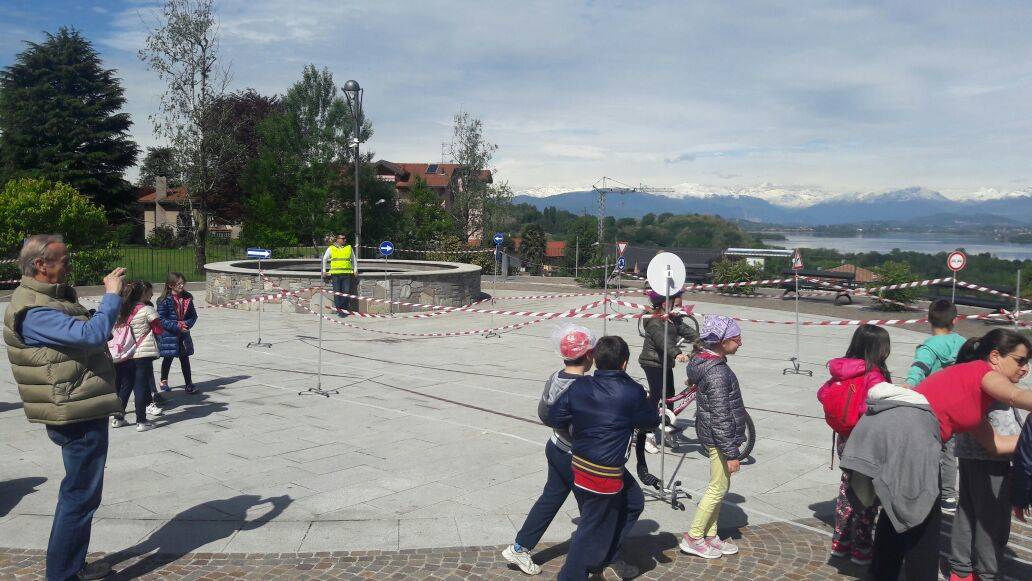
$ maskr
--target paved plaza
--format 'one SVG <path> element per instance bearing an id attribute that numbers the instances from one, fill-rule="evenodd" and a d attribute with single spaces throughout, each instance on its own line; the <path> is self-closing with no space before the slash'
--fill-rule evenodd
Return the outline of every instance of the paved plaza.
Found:
<path id="1" fill-rule="evenodd" d="M 138 434 L 132 426 L 112 430 L 103 502 L 94 522 L 91 550 L 106 554 L 125 577 L 213 579 L 223 576 L 258 578 L 520 578 L 497 554 L 513 537 L 545 481 L 543 446 L 550 432 L 537 421 L 536 404 L 545 379 L 559 364 L 548 339 L 555 323 L 546 321 L 503 333 L 501 337 L 411 338 L 371 330 L 417 333 L 485 328 L 527 320 L 511 316 L 458 313 L 423 319 L 345 319 L 371 331 L 323 323 L 322 388 L 340 390 L 330 397 L 297 394 L 318 385 L 318 317 L 270 310 L 263 317 L 262 337 L 272 348 L 246 348 L 256 337 L 256 312 L 204 307 L 194 335 L 198 355 L 192 358 L 198 394 L 190 396 L 177 389 L 156 430 Z M 720 519 L 721 532 L 741 538 L 742 554 L 706 563 L 678 554 L 675 544 L 695 513 L 691 500 L 683 513 L 657 501 L 648 502 L 628 551 L 647 579 L 712 578 L 856 579 L 864 572 L 847 562 L 829 561 L 830 521 L 841 472 L 829 469 L 831 436 L 813 394 L 825 378 L 823 362 L 844 352 L 853 327 L 804 327 L 801 359 L 816 377 L 781 374 L 796 346 L 792 326 L 743 323 L 744 346 L 732 362 L 759 435 L 753 457 L 735 477 Z M 0 367 L 0 548 L 0 578 L 38 578 L 63 470 L 59 454 L 40 426 L 26 422 L 5 356 Z M 502 285 L 499 307 L 562 312 L 599 298 L 572 297 L 530 301 L 519 296 L 577 290 L 572 288 Z M 578 515 L 572 496 L 538 548 L 548 578 L 560 568 Z M 692 441 L 666 456 L 666 467 L 690 492 L 700 493 L 708 478 L 708 462 Z M 788 321 L 792 314 L 771 308 L 768 299 L 705 302 L 712 295 L 689 295 L 699 312 Z M 1012 578 L 1032 578 L 1032 527 L 1014 523 L 1007 569 Z M 892 372 L 902 377 L 923 332 L 889 327 L 893 343 Z M 622 335 L 632 346 L 631 375 L 644 380 L 636 359 L 642 343 L 634 321 L 608 322 L 608 333 Z M 859 318 L 862 306 L 840 307 L 839 318 Z M 604 322 L 590 319 L 582 323 L 601 333 Z M 659 473 L 660 456 L 649 456 L 651 471 Z M 170 384 L 181 386 L 176 363 Z"/>

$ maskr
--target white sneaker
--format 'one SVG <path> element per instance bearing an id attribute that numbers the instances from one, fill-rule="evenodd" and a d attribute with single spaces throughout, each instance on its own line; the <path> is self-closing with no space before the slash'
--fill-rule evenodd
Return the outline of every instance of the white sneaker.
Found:
<path id="1" fill-rule="evenodd" d="M 163 416 L 164 410 L 155 404 L 152 403 L 146 407 L 146 413 L 150 416 L 158 417 Z"/>
<path id="2" fill-rule="evenodd" d="M 530 552 L 525 549 L 517 551 L 514 545 L 510 545 L 502 551 L 502 555 L 506 560 L 520 568 L 520 570 L 529 575 L 538 575 L 541 571 L 540 566 L 533 562 Z"/>
<path id="3" fill-rule="evenodd" d="M 706 539 L 709 545 L 720 552 L 724 555 L 733 555 L 739 553 L 739 547 L 729 539 L 725 540 L 721 540 L 718 535 Z"/>
<path id="4" fill-rule="evenodd" d="M 618 559 L 607 565 L 603 571 L 603 578 L 607 580 L 614 578 L 619 581 L 636 578 L 641 573 L 640 569 L 635 566 Z"/>
<path id="5" fill-rule="evenodd" d="M 650 433 L 646 435 L 645 444 L 645 451 L 650 454 L 656 454 L 660 451 L 658 446 L 656 443 L 654 434 Z"/>
<path id="6" fill-rule="evenodd" d="M 153 429 L 156 427 L 154 423 L 147 421 L 137 422 L 136 427 L 136 431 L 141 432 L 148 431 Z"/>
<path id="7" fill-rule="evenodd" d="M 718 550 L 714 548 L 708 543 L 706 539 L 692 539 L 689 535 L 685 534 L 679 544 L 679 549 L 686 554 L 698 556 L 707 559 L 716 559 L 721 557 L 722 553 Z"/>
<path id="8" fill-rule="evenodd" d="M 118 428 L 122 427 L 126 425 L 126 423 L 123 417 L 115 416 L 110 417 L 110 424 L 111 428 Z"/>

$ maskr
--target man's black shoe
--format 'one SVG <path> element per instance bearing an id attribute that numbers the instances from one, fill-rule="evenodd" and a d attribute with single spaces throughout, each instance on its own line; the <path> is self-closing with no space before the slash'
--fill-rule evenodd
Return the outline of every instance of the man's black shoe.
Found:
<path id="1" fill-rule="evenodd" d="M 108 563 L 100 561 L 86 564 L 77 574 L 78 579 L 85 580 L 95 580 L 102 579 L 108 576 L 112 573 L 112 566 Z"/>

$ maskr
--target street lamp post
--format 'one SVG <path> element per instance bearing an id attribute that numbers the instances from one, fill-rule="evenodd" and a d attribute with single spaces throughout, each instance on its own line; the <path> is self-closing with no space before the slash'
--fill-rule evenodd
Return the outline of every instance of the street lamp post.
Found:
<path id="1" fill-rule="evenodd" d="M 361 256 L 361 245 L 362 211 L 359 186 L 360 175 L 359 171 L 360 165 L 359 146 L 360 142 L 363 90 L 356 80 L 348 80 L 343 87 L 354 121 L 353 137 L 354 151 L 355 211 L 355 224 L 354 273 L 357 277 L 359 270 L 359 260 Z"/>

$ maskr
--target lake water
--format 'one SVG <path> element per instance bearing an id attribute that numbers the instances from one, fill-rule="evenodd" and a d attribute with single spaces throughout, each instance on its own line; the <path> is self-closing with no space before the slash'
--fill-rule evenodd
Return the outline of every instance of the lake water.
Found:
<path id="1" fill-rule="evenodd" d="M 901 250 L 935 254 L 941 252 L 949 252 L 962 247 L 969 255 L 989 253 L 998 258 L 1009 260 L 1032 260 L 1032 244 L 1011 244 L 978 236 L 948 235 L 929 233 L 874 235 L 851 237 L 830 237 L 791 233 L 785 235 L 788 240 L 768 240 L 767 244 L 792 248 L 827 248 L 845 252 L 891 252 L 895 247 Z"/>

